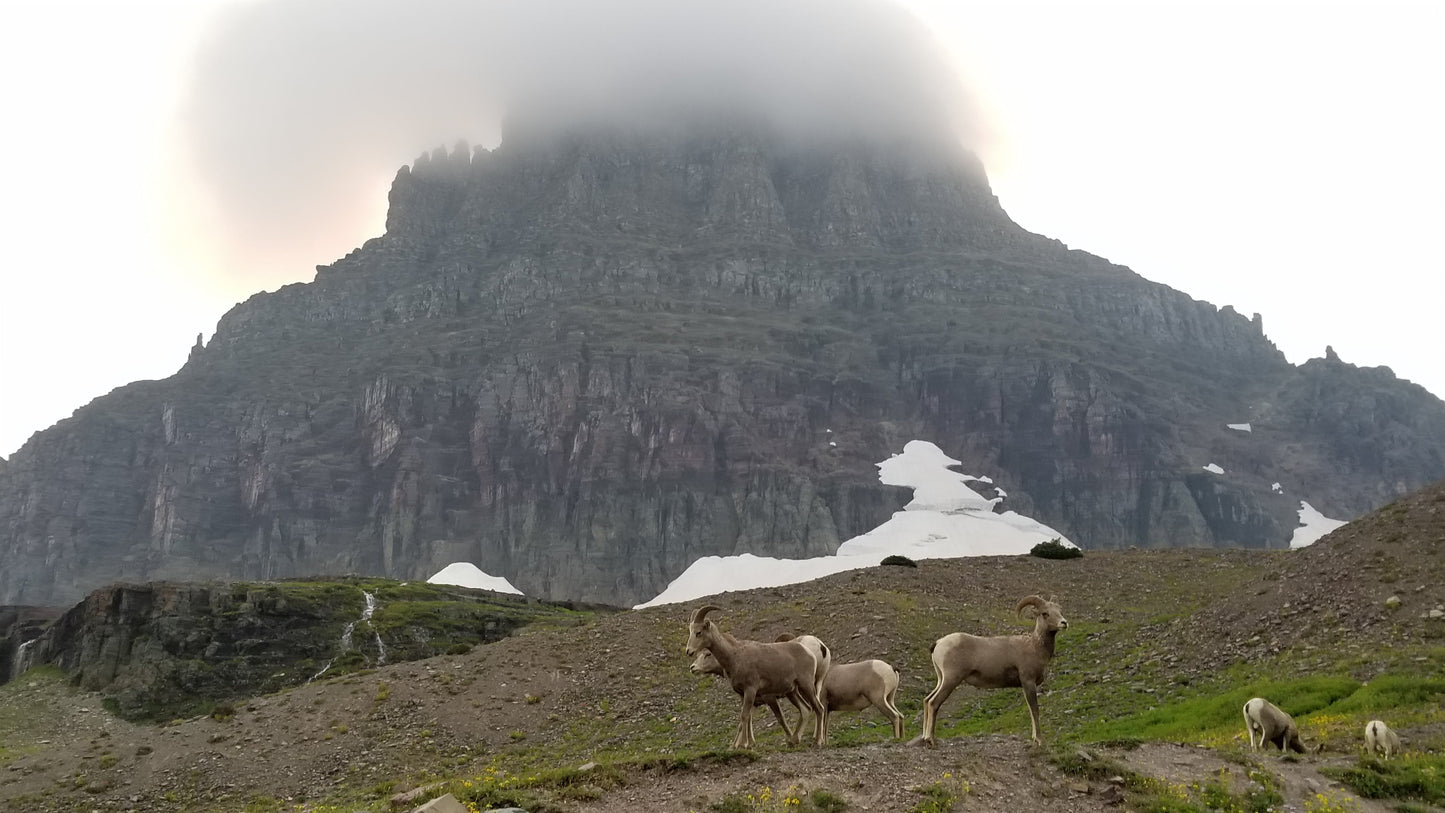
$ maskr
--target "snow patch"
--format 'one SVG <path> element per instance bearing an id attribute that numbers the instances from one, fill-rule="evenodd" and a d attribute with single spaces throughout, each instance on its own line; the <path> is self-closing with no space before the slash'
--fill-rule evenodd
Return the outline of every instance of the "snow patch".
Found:
<path id="1" fill-rule="evenodd" d="M 1244 432 L 1252 432 L 1252 428 L 1250 423 L 1246 422 L 1244 423 L 1226 424 L 1228 429 Z"/>
<path id="2" fill-rule="evenodd" d="M 1277 482 L 1273 482 L 1271 486 L 1272 492 L 1279 494 L 1284 494 L 1283 489 L 1281 483 Z"/>
<path id="3" fill-rule="evenodd" d="M 1215 474 L 1224 474 L 1225 470 L 1216 464 L 1211 463 L 1202 467 L 1205 470 Z"/>
<path id="4" fill-rule="evenodd" d="M 1306 502 L 1301 501 L 1298 513 L 1301 526 L 1295 529 L 1290 542 L 1290 549 L 1299 549 L 1310 545 L 1322 537 L 1347 523 L 1347 522 L 1326 517 Z"/>
<path id="5" fill-rule="evenodd" d="M 516 588 L 505 578 L 488 574 L 470 562 L 454 562 L 426 580 L 429 583 L 451 585 L 522 595 L 521 591 Z"/>
<path id="6" fill-rule="evenodd" d="M 947 467 L 960 464 L 930 442 L 910 440 L 903 452 L 878 463 L 880 483 L 913 488 L 915 498 L 881 526 L 844 542 L 835 555 L 808 559 L 781 559 L 745 554 L 725 557 L 713 556 L 698 559 L 659 595 L 635 607 L 641 608 L 688 601 L 721 592 L 783 586 L 812 580 L 840 572 L 876 566 L 887 555 L 903 555 L 915 560 L 972 556 L 1026 554 L 1037 543 L 1057 538 L 1065 544 L 1074 545 L 1059 532 L 1031 518 L 1009 511 L 994 514 L 993 507 L 1002 498 L 985 498 L 966 485 L 981 478 L 952 471 Z"/>

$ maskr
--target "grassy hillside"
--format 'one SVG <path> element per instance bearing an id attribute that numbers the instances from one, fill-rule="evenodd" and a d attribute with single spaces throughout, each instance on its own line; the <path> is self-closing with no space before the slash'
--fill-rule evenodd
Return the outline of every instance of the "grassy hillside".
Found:
<path id="1" fill-rule="evenodd" d="M 748 755 L 729 751 L 737 721 L 738 698 L 718 680 L 691 676 L 683 650 L 690 605 L 608 614 L 565 627 L 529 627 L 502 641 L 458 654 L 359 672 L 255 699 L 224 720 L 205 716 L 158 729 L 113 719 L 54 675 L 35 673 L 0 689 L 0 798 L 9 810 L 88 810 L 120 799 L 148 810 L 287 811 L 383 811 L 395 792 L 439 782 L 420 798 L 450 791 L 480 808 L 510 803 L 537 811 L 710 810 L 1119 810 L 1190 811 L 1445 810 L 1445 538 L 1445 483 L 1392 504 L 1299 552 L 1211 550 L 1095 552 L 1073 561 L 1001 556 L 848 572 L 804 585 L 716 596 L 718 624 L 738 636 L 769 640 L 779 632 L 812 633 L 829 642 L 839 663 L 880 656 L 905 675 L 898 702 L 914 737 L 923 696 L 933 687 L 928 644 L 951 630 L 1000 635 L 1028 629 L 1012 612 L 1019 596 L 1054 595 L 1068 618 L 1041 702 L 1046 747 L 1032 747 L 1020 691 L 960 689 L 943 708 L 937 751 L 893 742 L 885 719 L 874 711 L 835 714 L 829 746 L 790 748 L 764 712 L 756 718 L 759 747 Z M 1240 708 L 1258 694 L 1295 715 L 1306 744 L 1324 751 L 1293 758 L 1248 752 Z M 1405 736 L 1407 755 L 1386 763 L 1364 756 L 1361 732 L 1368 719 L 1382 718 Z"/>

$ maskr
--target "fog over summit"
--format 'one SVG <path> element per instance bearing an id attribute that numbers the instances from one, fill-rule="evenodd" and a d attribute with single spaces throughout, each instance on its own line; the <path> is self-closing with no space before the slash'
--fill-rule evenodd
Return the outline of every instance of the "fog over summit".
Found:
<path id="1" fill-rule="evenodd" d="M 320 245 L 377 218 L 384 186 L 396 167 L 432 147 L 462 139 L 491 146 L 499 140 L 504 119 L 509 132 L 534 133 L 592 125 L 646 127 L 695 120 L 761 120 L 794 138 L 840 137 L 956 139 L 978 147 L 979 118 L 966 109 L 968 95 L 926 30 L 903 9 L 879 0 L 759 0 L 695 3 L 643 0 L 597 3 L 580 0 L 507 0 L 485 3 L 433 0 L 402 5 L 384 0 L 245 3 L 229 10 L 212 30 L 186 94 L 183 139 L 201 179 L 228 263 L 264 283 L 293 280 L 301 268 L 279 266 L 299 254 L 326 262 L 360 242 Z"/>

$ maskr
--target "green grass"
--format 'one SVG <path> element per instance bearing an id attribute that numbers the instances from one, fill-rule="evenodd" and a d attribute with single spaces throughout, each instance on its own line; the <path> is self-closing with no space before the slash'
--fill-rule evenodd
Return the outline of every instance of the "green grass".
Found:
<path id="1" fill-rule="evenodd" d="M 1347 784 L 1363 797 L 1375 799 L 1399 799 L 1423 801 L 1436 805 L 1445 805 L 1445 754 L 1409 754 L 1387 761 L 1381 761 L 1368 757 L 1361 758 L 1354 768 L 1325 768 L 1322 772 Z"/>
<path id="2" fill-rule="evenodd" d="M 32 683 L 42 695 L 53 695 L 58 692 L 69 693 L 67 676 L 58 668 L 51 666 L 31 668 L 16 680 L 0 685 L 0 765 L 4 765 L 17 758 L 39 750 L 38 741 L 50 737 L 57 728 L 61 715 L 49 704 L 31 702 Z"/>
<path id="3" fill-rule="evenodd" d="M 1080 739 L 1094 741 L 1131 737 L 1143 739 L 1221 744 L 1243 729 L 1242 707 L 1251 697 L 1266 697 L 1299 719 L 1348 698 L 1360 689 L 1360 683 L 1350 678 L 1322 676 L 1285 681 L 1257 681 L 1229 691 L 1158 706 L 1152 710 L 1110 718 L 1095 719 L 1074 734 Z"/>

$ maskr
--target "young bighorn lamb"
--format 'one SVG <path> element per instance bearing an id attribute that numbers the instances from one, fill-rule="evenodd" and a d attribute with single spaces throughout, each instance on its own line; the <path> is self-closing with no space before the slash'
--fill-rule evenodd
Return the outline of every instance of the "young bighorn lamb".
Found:
<path id="1" fill-rule="evenodd" d="M 689 624 L 689 636 L 686 649 L 687 655 L 696 656 L 705 649 L 712 652 L 734 689 L 742 698 L 741 716 L 734 748 L 753 747 L 752 712 L 757 702 L 794 695 L 815 714 L 814 740 L 822 744 L 822 709 L 817 698 L 815 676 L 818 662 L 805 646 L 795 641 L 764 643 L 738 639 L 720 630 L 706 615 L 721 608 L 709 604 L 695 611 Z"/>
<path id="2" fill-rule="evenodd" d="M 1283 753 L 1287 748 L 1301 754 L 1306 752 L 1299 735 L 1298 727 L 1289 715 L 1265 699 L 1257 697 L 1251 699 L 1244 705 L 1243 710 L 1247 731 L 1252 749 L 1262 748 L 1267 743 L 1276 745 Z M 1256 743 L 1256 734 L 1260 735 Z"/>
<path id="3" fill-rule="evenodd" d="M 934 734 L 939 709 L 958 685 L 964 681 L 975 687 L 987 689 L 1021 687 L 1030 711 L 1033 741 L 1041 744 L 1037 690 L 1046 677 L 1049 663 L 1054 654 L 1056 633 L 1069 625 L 1058 604 L 1035 595 L 1022 598 L 1015 609 L 1021 616 L 1027 607 L 1035 612 L 1035 627 L 1032 633 L 1023 635 L 983 637 L 962 633 L 952 633 L 937 640 L 931 648 L 932 662 L 939 683 L 924 701 L 923 732 L 917 741 L 930 747 L 936 746 Z"/>
<path id="4" fill-rule="evenodd" d="M 858 711 L 873 705 L 892 721 L 894 736 L 901 739 L 904 735 L 904 719 L 895 704 L 900 678 L 898 671 L 885 661 L 875 659 L 856 663 L 834 665 L 827 673 L 819 698 L 823 706 L 822 736 L 826 739 L 831 713 L 835 711 Z"/>
<path id="5" fill-rule="evenodd" d="M 1401 744 L 1398 734 L 1389 728 L 1382 720 L 1372 720 L 1366 724 L 1365 737 L 1367 749 L 1372 756 L 1377 753 L 1382 753 L 1384 759 L 1388 760 L 1393 754 L 1401 751 Z"/>

